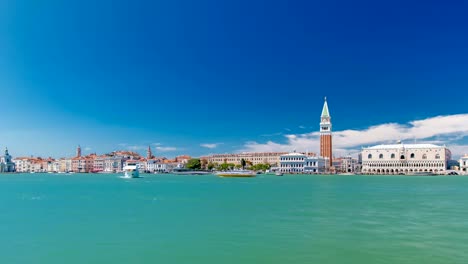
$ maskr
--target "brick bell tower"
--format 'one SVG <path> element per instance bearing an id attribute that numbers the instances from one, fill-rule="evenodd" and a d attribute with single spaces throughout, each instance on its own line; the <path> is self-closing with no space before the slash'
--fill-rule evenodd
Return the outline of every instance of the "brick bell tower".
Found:
<path id="1" fill-rule="evenodd" d="M 331 169 L 332 165 L 332 129 L 331 118 L 329 112 L 326 96 L 321 116 L 320 129 L 320 156 L 329 158 L 329 166 Z"/>

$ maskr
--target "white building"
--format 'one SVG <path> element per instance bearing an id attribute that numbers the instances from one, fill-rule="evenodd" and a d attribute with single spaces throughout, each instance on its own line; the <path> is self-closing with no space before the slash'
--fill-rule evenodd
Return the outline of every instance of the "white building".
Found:
<path id="1" fill-rule="evenodd" d="M 0 156 L 0 171 L 1 173 L 8 172 L 14 172 L 15 170 L 15 164 L 12 160 L 12 156 L 8 154 L 8 150 L 6 147 L 4 156 Z"/>
<path id="2" fill-rule="evenodd" d="M 60 161 L 58 160 L 52 160 L 47 163 L 47 172 L 59 172 L 60 170 Z"/>
<path id="3" fill-rule="evenodd" d="M 451 157 L 451 152 L 444 146 L 439 146 L 431 144 L 400 144 L 381 145 L 365 148 L 362 151 L 362 173 L 367 174 L 413 174 L 426 173 L 445 174 L 447 169 L 447 164 Z"/>
<path id="4" fill-rule="evenodd" d="M 292 152 L 288 154 L 282 155 L 280 157 L 280 163 L 279 170 L 284 173 L 321 173 L 326 172 L 328 168 L 327 163 L 328 165 L 328 159 L 326 158 L 311 156 L 301 153 Z"/>
<path id="5" fill-rule="evenodd" d="M 71 172 L 72 170 L 72 159 L 68 158 L 63 158 L 59 160 L 59 172 Z"/>
<path id="6" fill-rule="evenodd" d="M 108 157 L 104 159 L 104 171 L 107 172 L 112 173 L 121 172 L 123 168 L 125 160 L 123 157 Z"/>
<path id="7" fill-rule="evenodd" d="M 468 175 L 468 154 L 464 154 L 466 155 L 462 157 L 459 161 L 459 165 L 461 174 Z"/>
<path id="8" fill-rule="evenodd" d="M 333 165 L 335 168 L 337 172 L 346 173 L 356 173 L 361 171 L 361 166 L 358 159 L 352 158 L 351 156 L 347 156 L 345 157 L 337 158 L 333 159 Z"/>
<path id="9" fill-rule="evenodd" d="M 12 161 L 15 163 L 16 171 L 17 172 L 23 173 L 24 172 L 30 172 L 31 170 L 32 162 L 31 164 L 31 159 L 26 157 L 18 157 L 20 158 L 16 158 Z"/>
<path id="10" fill-rule="evenodd" d="M 153 173 L 157 172 L 158 173 L 164 173 L 172 171 L 172 169 L 176 166 L 173 164 L 169 163 L 165 163 L 161 160 L 156 160 L 152 159 L 147 161 L 146 168 L 148 172 Z"/>

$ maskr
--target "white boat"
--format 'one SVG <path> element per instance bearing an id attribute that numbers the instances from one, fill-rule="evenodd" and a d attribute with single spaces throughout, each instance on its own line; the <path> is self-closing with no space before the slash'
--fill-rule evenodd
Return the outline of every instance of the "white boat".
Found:
<path id="1" fill-rule="evenodd" d="M 279 171 L 276 171 L 275 174 L 277 176 L 283 176 L 283 173 Z"/>
<path id="2" fill-rule="evenodd" d="M 231 171 L 225 171 L 217 172 L 216 175 L 222 177 L 255 177 L 256 173 L 252 171 L 246 170 L 233 170 Z"/>
<path id="3" fill-rule="evenodd" d="M 139 166 L 136 164 L 135 164 L 129 163 L 131 164 L 128 164 L 123 168 L 124 174 L 125 175 L 121 178 L 139 178 Z"/>

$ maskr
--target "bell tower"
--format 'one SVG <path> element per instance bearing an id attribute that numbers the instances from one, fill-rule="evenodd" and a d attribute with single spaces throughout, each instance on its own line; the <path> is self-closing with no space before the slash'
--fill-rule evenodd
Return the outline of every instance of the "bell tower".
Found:
<path id="1" fill-rule="evenodd" d="M 76 150 L 76 157 L 81 157 L 81 148 L 79 144 Z"/>
<path id="2" fill-rule="evenodd" d="M 329 158 L 329 167 L 333 166 L 332 165 L 332 132 L 331 115 L 330 117 L 326 96 L 325 99 L 323 107 L 321 116 L 320 129 L 320 156 Z"/>
<path id="3" fill-rule="evenodd" d="M 148 146 L 147 153 L 147 158 L 148 160 L 153 158 L 152 151 L 151 150 L 151 146 Z"/>

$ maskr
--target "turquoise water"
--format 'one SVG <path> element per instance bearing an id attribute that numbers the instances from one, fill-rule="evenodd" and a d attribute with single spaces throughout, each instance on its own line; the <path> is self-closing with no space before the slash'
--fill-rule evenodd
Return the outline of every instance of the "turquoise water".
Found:
<path id="1" fill-rule="evenodd" d="M 248 179 L 207 176 L 148 175 L 142 179 L 125 180 L 113 175 L 53 175 L 29 174 L 25 175 L 0 175 L 0 263 L 257 263 L 455 263 L 468 263 L 468 177 L 342 176 L 262 176 Z"/>

